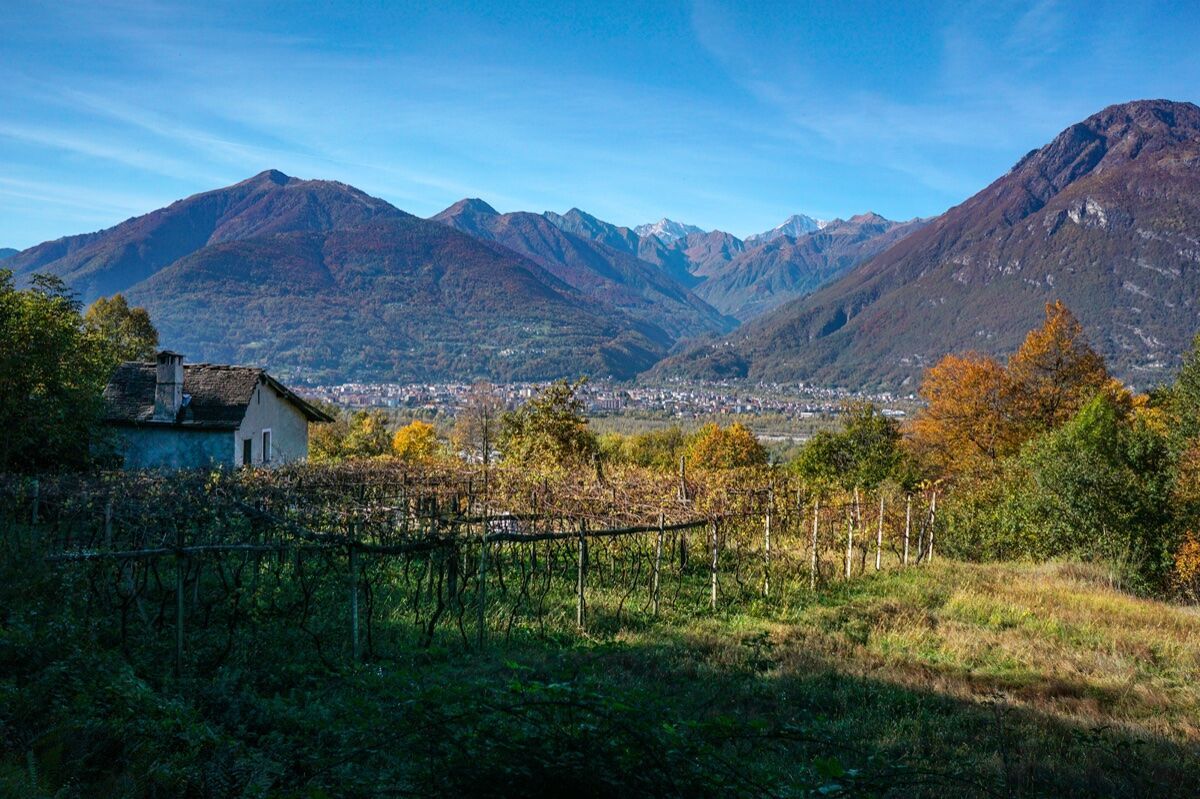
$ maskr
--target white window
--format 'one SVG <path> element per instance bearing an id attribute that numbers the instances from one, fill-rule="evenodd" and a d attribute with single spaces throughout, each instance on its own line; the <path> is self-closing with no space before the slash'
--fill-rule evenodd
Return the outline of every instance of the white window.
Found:
<path id="1" fill-rule="evenodd" d="M 265 429 L 262 434 L 262 460 L 263 464 L 271 462 L 272 458 L 272 450 L 271 446 L 272 442 L 272 434 L 270 429 Z"/>

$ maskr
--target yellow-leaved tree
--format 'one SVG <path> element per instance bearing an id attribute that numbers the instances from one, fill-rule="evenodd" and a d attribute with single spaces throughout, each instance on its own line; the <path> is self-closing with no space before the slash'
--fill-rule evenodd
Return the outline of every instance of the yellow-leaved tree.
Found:
<path id="1" fill-rule="evenodd" d="M 441 446 L 434 425 L 418 419 L 398 429 L 392 439 L 392 452 L 399 459 L 410 462 L 428 461 L 437 457 L 441 450 Z"/>
<path id="2" fill-rule="evenodd" d="M 726 428 L 722 428 L 715 423 L 709 423 L 701 427 L 695 434 L 687 450 L 688 462 L 700 468 L 721 469 L 766 465 L 767 461 L 767 452 L 750 429 L 738 421 Z"/>

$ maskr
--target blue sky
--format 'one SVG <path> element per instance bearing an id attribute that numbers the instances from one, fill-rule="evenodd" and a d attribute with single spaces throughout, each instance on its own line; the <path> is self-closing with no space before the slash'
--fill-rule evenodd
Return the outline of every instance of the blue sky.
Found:
<path id="1" fill-rule="evenodd" d="M 794 211 L 828 218 L 872 210 L 893 218 L 934 215 L 970 196 L 1063 128 L 1111 103 L 1147 97 L 1200 101 L 1200 3 L 1102 2 L 693 3 L 365 2 L 338 6 L 328 3 L 6 2 L 0 12 L 0 246 L 25 247 L 57 236 L 96 230 L 196 192 L 235 182 L 267 168 L 350 183 L 424 217 L 465 196 L 481 196 L 502 211 L 582 208 L 613 222 L 631 225 L 665 216 L 742 235 L 772 227 Z"/>

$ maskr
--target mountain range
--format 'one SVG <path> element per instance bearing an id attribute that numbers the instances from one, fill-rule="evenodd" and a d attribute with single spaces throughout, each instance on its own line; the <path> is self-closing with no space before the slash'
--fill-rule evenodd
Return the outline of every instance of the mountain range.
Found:
<path id="1" fill-rule="evenodd" d="M 4 260 L 13 255 L 17 254 L 19 251 L 15 249 L 11 248 L 0 248 L 0 261 Z"/>
<path id="2" fill-rule="evenodd" d="M 544 217 L 560 229 L 626 253 L 656 266 L 722 313 L 743 322 L 786 301 L 804 295 L 834 279 L 919 227 L 923 221 L 894 222 L 872 213 L 856 216 L 847 221 L 819 222 L 803 215 L 794 216 L 772 231 L 742 240 L 722 231 L 705 232 L 694 228 L 692 233 L 664 238 L 657 235 L 638 235 L 637 230 L 606 223 L 576 208 L 564 214 L 545 212 Z M 672 230 L 682 233 L 683 225 L 664 220 Z"/>
<path id="3" fill-rule="evenodd" d="M 235 185 L 191 197 L 101 232 L 63 238 L 30 248 L 4 261 L 19 279 L 38 271 L 61 275 L 86 301 L 118 291 L 149 310 L 166 343 L 194 359 L 266 364 L 281 375 L 318 379 L 411 380 L 446 378 L 540 379 L 580 373 L 629 377 L 659 361 L 677 339 L 662 328 L 592 299 L 518 253 L 436 222 L 417 218 L 349 186 L 329 181 L 303 180 L 269 170 Z M 717 317 L 701 303 L 695 318 Z"/>
<path id="4" fill-rule="evenodd" d="M 812 294 L 783 305 L 723 338 L 670 358 L 656 368 L 655 376 L 799 381 L 852 387 L 913 388 L 923 369 L 948 351 L 972 349 L 995 354 L 1010 352 L 1041 319 L 1045 302 L 1061 298 L 1079 317 L 1092 342 L 1118 376 L 1136 385 L 1150 385 L 1169 376 L 1200 324 L 1200 108 L 1190 103 L 1153 100 L 1114 105 L 1063 131 L 1045 146 L 1030 152 L 991 185 Z"/>
<path id="5" fill-rule="evenodd" d="M 411 380 L 446 378 L 540 379 L 580 373 L 628 379 L 650 367 L 682 343 L 728 333 L 741 322 L 702 299 L 692 288 L 706 284 L 745 250 L 730 234 L 692 231 L 673 242 L 612 225 L 574 208 L 566 214 L 500 213 L 480 199 L 466 199 L 425 221 L 341 182 L 298 179 L 270 169 L 231 186 L 199 194 L 99 232 L 61 238 L 9 255 L 4 264 L 22 280 L 39 271 L 60 275 L 84 302 L 118 292 L 149 309 L 166 343 L 196 359 L 269 364 L 279 375 L 314 379 Z"/>
<path id="6" fill-rule="evenodd" d="M 633 229 L 608 223 L 582 210 L 500 213 L 480 199 L 463 199 L 430 219 L 421 219 L 341 182 L 297 179 L 271 169 L 240 183 L 187 198 L 98 232 L 65 237 L 0 257 L 20 282 L 41 271 L 61 276 L 85 301 L 118 292 L 149 309 L 167 344 L 192 358 L 265 364 L 284 377 L 321 380 L 543 379 L 584 373 L 626 379 L 649 371 L 650 379 L 729 378 L 887 389 L 912 389 L 922 370 L 948 351 L 971 349 L 998 354 L 1011 351 L 1054 298 L 1066 301 L 1117 375 L 1138 386 L 1167 377 L 1194 335 L 1200 278 L 1200 108 L 1184 102 L 1138 101 L 1108 108 L 1059 134 L 976 195 L 936 218 L 895 222 L 871 213 L 823 222 L 798 214 L 771 231 L 744 239 L 667 220 Z"/>

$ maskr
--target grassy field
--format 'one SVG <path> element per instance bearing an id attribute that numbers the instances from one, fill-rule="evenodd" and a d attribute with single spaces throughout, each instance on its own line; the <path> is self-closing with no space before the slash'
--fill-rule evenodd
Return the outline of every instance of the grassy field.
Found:
<path id="1" fill-rule="evenodd" d="M 1195 796 L 1200 768 L 1200 612 L 1129 596 L 1112 589 L 1103 570 L 1077 564 L 985 565 L 943 562 L 930 567 L 885 573 L 840 586 L 811 604 L 779 611 L 771 621 L 741 613 L 618 635 L 557 654 L 510 653 L 548 679 L 564 673 L 583 673 L 610 692 L 644 691 L 657 704 L 694 719 L 728 716 L 757 724 L 765 731 L 794 730 L 804 741 L 805 765 L 782 759 L 767 745 L 754 754 L 766 784 L 778 786 L 815 764 L 838 763 L 831 772 L 807 775 L 827 791 L 901 796 L 938 795 L 951 786 L 962 795 Z"/>
<path id="2" fill-rule="evenodd" d="M 32 796 L 270 796 L 289 797 L 447 795 L 482 796 L 946 796 L 1195 797 L 1200 769 L 1200 612 L 1114 591 L 1102 569 L 1077 564 L 985 565 L 943 562 L 836 583 L 815 597 L 796 591 L 794 604 L 744 602 L 714 616 L 699 604 L 660 621 L 615 625 L 600 596 L 586 636 L 558 624 L 542 637 L 529 628 L 492 643 L 483 655 L 445 644 L 330 670 L 303 659 L 280 658 L 263 631 L 256 662 L 174 681 L 155 678 L 153 664 L 130 665 L 118 652 L 70 642 L 78 630 L 44 607 L 10 615 L 0 631 L 0 738 L 0 793 Z"/>

